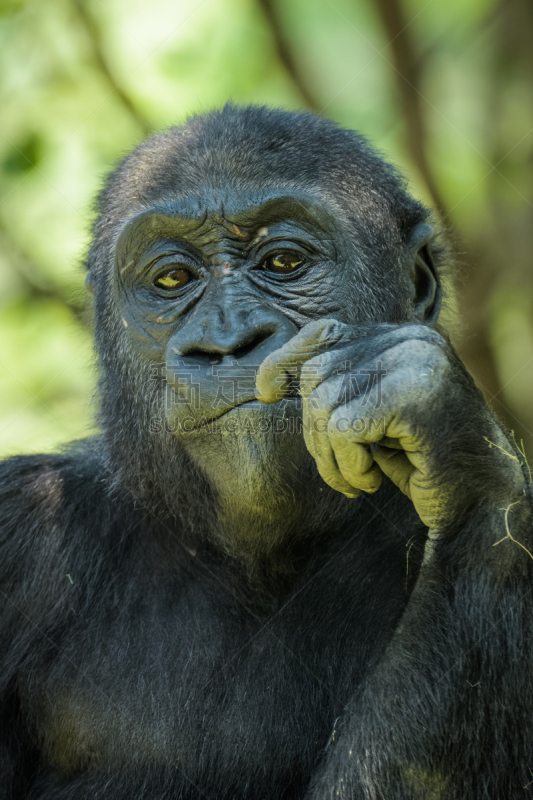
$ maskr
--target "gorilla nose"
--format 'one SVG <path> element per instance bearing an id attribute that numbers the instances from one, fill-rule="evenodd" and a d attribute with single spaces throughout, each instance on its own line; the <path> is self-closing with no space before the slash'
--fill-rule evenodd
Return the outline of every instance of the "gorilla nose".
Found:
<path id="1" fill-rule="evenodd" d="M 230 355 L 238 359 L 242 358 L 275 333 L 277 329 L 276 325 L 272 323 L 266 323 L 252 328 L 242 326 L 234 327 L 229 330 L 215 330 L 210 326 L 206 325 L 199 330 L 185 331 L 184 335 L 179 337 L 179 342 L 175 348 L 175 352 L 179 355 L 195 358 L 215 357 L 210 360 Z"/>
<path id="2" fill-rule="evenodd" d="M 207 360 L 211 363 L 219 362 L 225 357 L 230 356 L 240 362 L 260 359 L 256 366 L 271 352 L 280 347 L 290 338 L 297 333 L 297 326 L 286 317 L 278 312 L 273 312 L 269 309 L 234 309 L 225 313 L 221 307 L 215 307 L 207 317 L 193 321 L 182 329 L 172 343 L 172 349 L 176 355 L 196 360 L 201 363 Z"/>
<path id="3" fill-rule="evenodd" d="M 233 407 L 255 399 L 256 373 L 263 360 L 271 353 L 282 346 L 298 332 L 297 326 L 277 309 L 256 307 L 252 310 L 241 307 L 234 308 L 224 314 L 220 308 L 211 308 L 208 316 L 199 316 L 192 320 L 171 338 L 167 355 L 167 382 L 171 391 L 170 402 L 176 404 L 177 414 L 188 413 L 199 419 L 213 419 Z"/>

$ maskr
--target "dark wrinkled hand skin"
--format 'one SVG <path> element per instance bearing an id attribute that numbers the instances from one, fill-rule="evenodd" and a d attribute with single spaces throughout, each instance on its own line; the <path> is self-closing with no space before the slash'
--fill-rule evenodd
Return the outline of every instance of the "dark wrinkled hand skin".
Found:
<path id="1" fill-rule="evenodd" d="M 358 136 L 314 115 L 228 106 L 149 139 L 114 170 L 100 196 L 85 280 L 94 297 L 101 433 L 58 454 L 15 457 L 0 464 L 0 800 L 526 800 L 533 790 L 533 538 L 530 476 L 524 456 L 490 410 L 439 324 L 444 275 L 450 272 L 448 251 L 431 224 L 429 211 L 408 195 L 402 179 Z"/>
<path id="2" fill-rule="evenodd" d="M 438 332 L 421 325 L 397 325 L 351 326 L 327 319 L 307 324 L 299 334 L 266 358 L 257 375 L 258 398 L 267 403 L 278 401 L 287 395 L 291 377 L 299 380 L 302 398 L 305 442 L 325 483 L 349 497 L 356 497 L 360 491 L 375 493 L 386 475 L 411 500 L 422 522 L 436 533 L 460 521 L 466 507 L 480 503 L 497 504 L 516 503 L 526 492 L 526 482 L 518 457 L 449 343 Z M 474 488 L 468 479 L 473 468 L 487 476 L 483 485 Z"/>

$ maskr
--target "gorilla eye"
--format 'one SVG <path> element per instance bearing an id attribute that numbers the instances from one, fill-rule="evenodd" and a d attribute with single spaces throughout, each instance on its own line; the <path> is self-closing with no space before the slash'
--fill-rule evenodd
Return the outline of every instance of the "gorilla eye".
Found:
<path id="1" fill-rule="evenodd" d="M 154 284 L 159 288 L 172 291 L 172 290 L 176 290 L 181 288 L 191 281 L 192 277 L 188 270 L 182 268 L 180 269 L 173 269 L 161 275 L 154 280 Z"/>
<path id="2" fill-rule="evenodd" d="M 294 271 L 300 267 L 304 263 L 303 259 L 293 253 L 282 253 L 269 257 L 262 263 L 262 269 L 279 274 L 286 274 Z"/>

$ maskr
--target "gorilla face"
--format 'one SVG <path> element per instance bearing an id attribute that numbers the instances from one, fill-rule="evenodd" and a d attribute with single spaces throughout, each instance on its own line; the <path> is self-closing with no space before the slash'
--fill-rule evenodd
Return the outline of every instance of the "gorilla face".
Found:
<path id="1" fill-rule="evenodd" d="M 290 391 L 280 385 L 280 402 L 269 406 L 256 400 L 256 371 L 267 356 L 287 343 L 307 322 L 326 316 L 347 323 L 383 320 L 383 310 L 366 288 L 371 278 L 358 253 L 357 242 L 349 233 L 347 222 L 319 193 L 296 192 L 281 188 L 266 193 L 204 190 L 199 198 L 181 198 L 140 212 L 123 227 L 116 246 L 115 285 L 119 311 L 135 360 L 155 369 L 161 364 L 164 378 L 159 385 L 159 407 L 164 409 L 165 428 L 173 434 L 221 492 L 240 498 L 249 509 L 265 494 L 295 488 L 295 481 L 322 485 L 301 435 L 301 404 L 296 381 Z M 397 307 L 388 309 L 388 318 L 397 317 L 406 300 L 399 292 Z M 424 225 L 406 255 L 411 258 L 428 227 Z"/>
<path id="2" fill-rule="evenodd" d="M 286 343 L 308 321 L 324 315 L 347 321 L 365 315 L 353 290 L 353 274 L 358 268 L 356 252 L 338 248 L 344 239 L 332 213 L 314 198 L 305 194 L 270 193 L 266 196 L 243 195 L 217 198 L 214 193 L 200 204 L 197 199 L 187 199 L 141 212 L 126 225 L 119 237 L 116 250 L 116 288 L 122 320 L 137 356 L 147 364 L 165 364 L 165 416 L 168 427 L 207 471 L 219 476 L 224 459 L 233 458 L 237 446 L 241 457 L 239 472 L 243 479 L 268 468 L 269 459 L 275 449 L 278 470 L 281 447 L 283 459 L 311 462 L 296 431 L 301 410 L 296 388 L 290 397 L 272 407 L 256 401 L 255 372 L 266 356 Z M 248 453 L 247 464 L 242 464 L 243 451 Z"/>
<path id="3" fill-rule="evenodd" d="M 292 340 L 304 326 L 324 318 L 350 325 L 416 320 L 417 279 L 429 269 L 417 267 L 417 253 L 428 238 L 427 210 L 410 198 L 398 176 L 357 136 L 316 117 L 274 113 L 275 137 L 264 109 L 242 112 L 229 107 L 219 114 L 209 115 L 147 141 L 123 161 L 110 178 L 99 199 L 99 215 L 88 260 L 88 282 L 95 290 L 96 340 L 101 370 L 100 387 L 102 429 L 110 472 L 136 496 L 189 522 L 211 489 L 223 505 L 241 508 L 247 517 L 269 519 L 278 532 L 284 529 L 289 510 L 301 527 L 317 515 L 317 501 L 327 515 L 328 497 L 335 506 L 346 501 L 322 480 L 302 433 L 302 408 L 298 376 L 280 375 L 280 401 L 257 402 L 256 372 L 266 358 Z"/>

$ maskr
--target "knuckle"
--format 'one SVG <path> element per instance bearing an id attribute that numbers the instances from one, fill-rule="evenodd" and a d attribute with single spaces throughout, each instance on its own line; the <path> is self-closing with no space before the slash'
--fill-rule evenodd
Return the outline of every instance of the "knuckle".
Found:
<path id="1" fill-rule="evenodd" d="M 423 382 L 429 384 L 440 378 L 449 365 L 449 360 L 446 353 L 440 345 L 436 343 L 417 339 L 404 341 L 400 344 L 390 353 L 391 359 L 396 366 L 395 371 L 399 373 L 406 373 L 411 374 L 413 380 L 418 383 Z"/>
<path id="2" fill-rule="evenodd" d="M 323 367 L 323 357 L 319 354 L 307 360 L 301 367 L 301 378 L 308 380 L 322 375 Z"/>
<path id="3" fill-rule="evenodd" d="M 434 348 L 440 351 L 447 349 L 447 343 L 440 333 L 426 326 L 417 324 L 399 326 L 396 331 L 390 334 L 386 337 L 389 341 L 388 345 L 386 349 L 400 348 L 405 351 L 411 347 L 417 349 Z"/>
<path id="4" fill-rule="evenodd" d="M 361 412 L 360 406 L 351 404 L 349 406 L 345 405 L 338 408 L 331 415 L 328 424 L 328 435 L 335 440 L 344 437 L 349 431 L 359 431 L 366 426 L 365 417 Z"/>
<path id="5" fill-rule="evenodd" d="M 345 413 L 341 413 L 331 417 L 328 422 L 328 435 L 334 442 L 344 437 L 345 434 L 352 428 L 353 420 L 352 416 Z"/>

